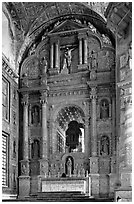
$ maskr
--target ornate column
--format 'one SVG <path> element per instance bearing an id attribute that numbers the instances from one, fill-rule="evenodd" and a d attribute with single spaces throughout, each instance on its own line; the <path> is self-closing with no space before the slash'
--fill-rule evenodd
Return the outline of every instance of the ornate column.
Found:
<path id="1" fill-rule="evenodd" d="M 31 103 L 29 106 L 29 125 L 31 125 Z"/>
<path id="2" fill-rule="evenodd" d="M 27 160 L 29 159 L 28 146 L 28 99 L 29 97 L 27 93 L 23 95 L 22 103 L 23 105 L 23 160 Z"/>
<path id="3" fill-rule="evenodd" d="M 42 105 L 42 122 L 41 120 L 42 126 L 42 159 L 40 161 L 40 175 L 43 175 L 48 174 L 48 148 L 49 148 L 48 145 L 48 136 L 47 121 L 47 91 L 48 91 L 46 86 L 46 89 L 41 91 L 41 94 L 40 101 Z"/>
<path id="4" fill-rule="evenodd" d="M 21 162 L 21 176 L 19 176 L 19 197 L 21 197 L 28 196 L 30 192 L 30 184 L 29 167 L 29 152 L 28 135 L 28 93 L 24 93 L 26 94 L 23 94 L 22 102 L 23 106 L 23 147 L 22 145 L 23 151 L 23 160 L 19 161 Z"/>
<path id="5" fill-rule="evenodd" d="M 87 64 L 87 53 L 88 55 L 87 50 L 87 39 L 85 37 L 84 42 L 84 64 Z"/>
<path id="6" fill-rule="evenodd" d="M 90 124 L 90 120 L 89 116 L 86 116 L 85 119 L 85 153 L 87 157 L 88 159 L 90 155 L 90 134 L 89 130 Z"/>
<path id="7" fill-rule="evenodd" d="M 55 62 L 55 67 L 58 68 L 59 68 L 59 43 L 57 41 L 55 47 L 56 45 L 56 50 L 55 57 L 56 55 Z"/>
<path id="8" fill-rule="evenodd" d="M 82 62 L 82 38 L 79 38 L 79 63 L 81 66 Z"/>
<path id="9" fill-rule="evenodd" d="M 45 90 L 41 92 L 41 97 L 40 101 L 42 105 L 42 159 L 47 159 L 48 157 L 48 141 L 47 126 L 47 90 Z"/>
<path id="10" fill-rule="evenodd" d="M 96 87 L 94 86 L 95 87 L 91 87 L 91 93 L 90 97 L 91 101 L 91 112 L 92 110 L 91 115 L 91 129 L 92 145 L 92 156 L 95 157 L 97 156 L 97 134 L 96 127 L 97 129 L 96 124 L 96 112 L 97 114 L 96 107 L 96 97 L 97 99 L 96 91 Z"/>
<path id="11" fill-rule="evenodd" d="M 115 138 L 116 140 L 115 135 L 115 94 L 112 94 L 112 115 L 111 113 L 112 119 L 112 136 L 113 140 L 112 141 L 112 154 L 115 155 L 116 149 Z"/>
<path id="12" fill-rule="evenodd" d="M 53 69 L 53 63 L 54 51 L 54 46 L 52 42 L 51 47 L 50 56 L 51 62 L 50 60 L 51 65 L 51 69 Z"/>

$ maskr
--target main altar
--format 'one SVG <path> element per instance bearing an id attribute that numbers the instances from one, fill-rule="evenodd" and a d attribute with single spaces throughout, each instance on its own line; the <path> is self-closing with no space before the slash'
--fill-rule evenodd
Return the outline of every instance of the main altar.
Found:
<path id="1" fill-rule="evenodd" d="M 73 191 L 79 191 L 90 196 L 92 195 L 97 197 L 113 195 L 115 172 L 115 110 L 115 101 L 114 72 L 115 68 L 114 59 L 114 49 L 110 38 L 106 35 L 99 32 L 87 19 L 84 21 L 76 16 L 66 19 L 62 18 L 55 22 L 51 26 L 43 27 L 39 37 L 33 41 L 28 49 L 24 60 L 21 65 L 20 78 L 20 87 L 19 91 L 21 96 L 20 109 L 21 114 L 20 121 L 20 146 L 23 145 L 20 151 L 20 161 L 19 192 L 19 197 L 24 197 L 38 192 Z"/>

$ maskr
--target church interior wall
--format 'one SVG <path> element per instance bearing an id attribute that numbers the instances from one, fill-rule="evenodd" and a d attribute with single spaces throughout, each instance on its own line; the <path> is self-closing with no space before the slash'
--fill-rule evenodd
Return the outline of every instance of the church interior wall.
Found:
<path id="1" fill-rule="evenodd" d="M 77 3 L 66 3 L 67 7 L 66 10 L 62 3 L 56 3 L 57 7 L 48 3 L 48 8 L 32 23 L 21 47 L 21 41 L 19 41 L 16 65 L 19 76 L 16 76 L 9 64 L 9 60 L 3 58 L 8 65 L 9 71 L 3 63 L 3 76 L 9 83 L 10 88 L 9 97 L 9 121 L 2 120 L 3 126 L 3 133 L 9 136 L 9 186 L 3 188 L 4 193 L 8 192 L 18 196 L 23 199 L 31 194 L 36 194 L 48 187 L 48 191 L 55 181 L 60 182 L 65 179 L 73 182 L 75 179 L 84 185 L 88 186 L 90 178 L 91 196 L 103 198 L 113 198 L 115 194 L 115 187 L 117 184 L 117 177 L 119 176 L 120 186 L 131 186 L 131 109 L 131 61 L 132 57 L 131 48 L 131 24 L 125 38 L 117 37 L 115 48 L 114 39 L 112 33 L 106 26 L 102 17 L 93 11 L 89 10 L 91 19 L 88 19 L 87 14 L 88 9 L 82 3 L 78 10 Z M 62 14 L 61 8 L 65 11 L 66 15 Z M 80 15 L 75 15 L 76 10 Z M 118 122 L 121 127 L 116 127 Z M 49 12 L 53 7 L 53 13 Z M 121 194 L 124 190 L 116 193 Z M 89 189 L 86 186 L 86 193 Z M 73 6 L 71 11 L 69 6 Z M 16 30 L 20 27 L 15 26 Z M 69 9 L 72 14 L 68 13 Z M 85 15 L 81 14 L 85 11 Z"/>

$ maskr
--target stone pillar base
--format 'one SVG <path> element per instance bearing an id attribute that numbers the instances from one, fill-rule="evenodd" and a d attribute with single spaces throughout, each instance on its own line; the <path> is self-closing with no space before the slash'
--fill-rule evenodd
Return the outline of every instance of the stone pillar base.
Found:
<path id="1" fill-rule="evenodd" d="M 132 173 L 124 172 L 122 172 L 121 175 L 121 186 L 124 187 L 131 187 L 132 185 Z"/>
<path id="2" fill-rule="evenodd" d="M 47 176 L 48 174 L 49 169 L 47 168 L 49 168 L 48 161 L 45 159 L 41 159 L 40 161 L 39 159 L 40 165 L 40 175 Z"/>
<path id="3" fill-rule="evenodd" d="M 114 197 L 114 191 L 116 186 L 117 176 L 115 173 L 111 173 L 110 175 L 109 173 L 109 197 L 112 198 Z"/>
<path id="4" fill-rule="evenodd" d="M 98 157 L 90 157 L 90 173 L 93 174 L 98 173 Z"/>
<path id="5" fill-rule="evenodd" d="M 109 188 L 110 190 L 109 181 L 109 175 L 104 174 L 100 174 L 99 177 L 99 196 L 103 198 L 105 198 L 109 197 Z"/>
<path id="6" fill-rule="evenodd" d="M 99 198 L 99 174 L 90 174 L 91 178 L 91 194 L 92 196 L 97 198 L 98 196 Z"/>
<path id="7" fill-rule="evenodd" d="M 59 69 L 57 68 L 52 68 L 50 69 L 49 70 L 49 74 L 50 76 L 59 74 Z"/>
<path id="8" fill-rule="evenodd" d="M 26 197 L 27 196 L 29 196 L 30 192 L 30 176 L 20 176 L 19 179 L 19 198 L 23 198 L 22 199 Z"/>
<path id="9" fill-rule="evenodd" d="M 88 70 L 88 65 L 86 64 L 80 64 L 82 65 L 78 65 L 78 69 L 79 71 Z"/>

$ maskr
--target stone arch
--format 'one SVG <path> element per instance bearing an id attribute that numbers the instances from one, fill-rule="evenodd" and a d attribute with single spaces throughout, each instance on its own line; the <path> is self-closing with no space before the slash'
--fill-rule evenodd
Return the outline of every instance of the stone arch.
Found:
<path id="1" fill-rule="evenodd" d="M 56 119 L 59 112 L 66 107 L 73 106 L 77 108 L 81 111 L 83 118 L 84 119 L 86 115 L 85 109 L 84 111 L 82 105 L 81 107 L 79 103 L 79 105 L 74 103 L 66 102 L 66 104 L 61 104 L 57 107 L 54 109 L 53 114 L 53 121 L 57 122 L 56 121 Z"/>
<path id="2" fill-rule="evenodd" d="M 21 67 L 20 73 L 20 77 L 22 78 L 24 74 L 28 76 L 29 77 L 38 77 L 39 73 L 40 75 L 39 68 L 39 60 L 37 56 L 36 55 L 32 55 L 32 56 L 27 57 L 24 61 Z"/>

